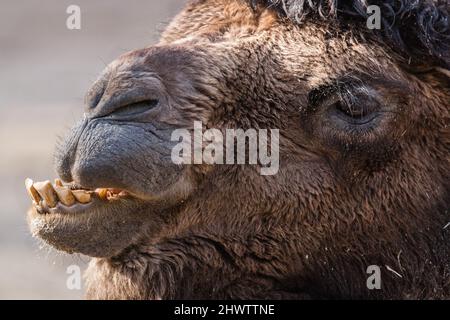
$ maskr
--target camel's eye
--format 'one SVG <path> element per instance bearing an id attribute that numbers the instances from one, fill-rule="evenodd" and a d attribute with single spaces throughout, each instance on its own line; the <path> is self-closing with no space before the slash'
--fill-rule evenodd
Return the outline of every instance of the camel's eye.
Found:
<path id="1" fill-rule="evenodd" d="M 314 110 L 315 110 L 331 120 L 332 122 L 341 127 L 350 125 L 353 126 L 361 126 L 371 123 L 379 114 L 381 105 L 377 98 L 376 92 L 365 87 L 358 87 L 350 85 L 336 86 L 323 88 L 313 91 L 310 95 L 310 102 Z"/>
<path id="2" fill-rule="evenodd" d="M 119 119 L 123 117 L 131 117 L 138 116 L 145 113 L 150 110 L 154 109 L 158 105 L 159 101 L 155 99 L 150 99 L 152 100 L 148 100 L 136 103 L 129 104 L 119 108 L 107 116 L 110 118 L 115 119 Z"/>
<path id="3" fill-rule="evenodd" d="M 337 101 L 328 106 L 328 107 L 332 116 L 334 114 L 342 120 L 343 120 L 355 125 L 362 125 L 368 123 L 373 120 L 376 116 L 379 109 L 379 104 L 370 97 L 356 97 L 351 101 L 341 98 Z"/>

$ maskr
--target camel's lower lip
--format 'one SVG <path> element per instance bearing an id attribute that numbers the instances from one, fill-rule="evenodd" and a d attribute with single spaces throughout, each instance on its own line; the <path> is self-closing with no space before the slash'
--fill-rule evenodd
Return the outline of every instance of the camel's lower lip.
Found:
<path id="1" fill-rule="evenodd" d="M 92 202 L 88 204 L 77 204 L 73 206 L 69 207 L 66 206 L 60 203 L 54 208 L 49 208 L 47 212 L 45 213 L 52 214 L 83 214 L 88 213 L 93 211 L 95 207 L 95 204 L 96 203 Z"/>
<path id="2" fill-rule="evenodd" d="M 106 209 L 111 203 L 102 200 L 96 197 L 94 197 L 91 202 L 86 204 L 78 203 L 69 207 L 61 203 L 59 203 L 53 208 L 44 207 L 40 205 L 35 206 L 38 213 L 42 214 L 65 215 L 77 215 L 88 214 L 94 211 L 98 211 L 103 208 Z M 118 202 L 119 200 L 113 201 Z"/>

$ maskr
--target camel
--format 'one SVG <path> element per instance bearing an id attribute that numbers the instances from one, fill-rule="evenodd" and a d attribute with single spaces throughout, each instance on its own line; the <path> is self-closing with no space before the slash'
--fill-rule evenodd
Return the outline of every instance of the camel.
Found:
<path id="1" fill-rule="evenodd" d="M 53 182 L 25 182 L 33 202 L 27 217 L 32 234 L 58 250 L 92 257 L 86 272 L 86 299 L 450 299 L 450 107 L 450 45 L 449 6 L 447 1 L 413 0 L 390 1 L 332 0 L 198 0 L 189 2 L 164 31 L 158 44 L 124 54 L 107 67 L 86 94 L 85 114 L 57 147 L 55 166 L 59 177 Z M 195 121 L 206 129 L 279 130 L 279 168 L 275 174 L 261 175 L 262 163 L 173 163 L 171 155 L 176 142 L 171 138 L 174 130 L 191 130 Z M 368 4 L 381 7 L 381 29 L 368 29 L 366 25 Z M 379 267 L 379 289 L 368 286 L 372 268 Z"/>

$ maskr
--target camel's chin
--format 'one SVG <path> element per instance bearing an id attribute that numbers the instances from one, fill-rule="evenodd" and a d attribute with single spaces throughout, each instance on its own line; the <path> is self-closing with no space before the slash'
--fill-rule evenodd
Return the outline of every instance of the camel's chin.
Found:
<path id="1" fill-rule="evenodd" d="M 132 235 L 137 235 L 144 224 L 139 213 L 139 200 L 130 198 L 111 201 L 104 201 L 95 197 L 91 202 L 84 204 L 79 203 L 69 206 L 59 203 L 52 208 L 43 208 L 36 204 L 28 211 L 28 223 L 33 236 L 41 239 L 48 244 L 58 250 L 70 253 L 78 253 L 94 257 L 110 257 L 118 254 L 125 248 L 132 244 L 135 239 Z"/>

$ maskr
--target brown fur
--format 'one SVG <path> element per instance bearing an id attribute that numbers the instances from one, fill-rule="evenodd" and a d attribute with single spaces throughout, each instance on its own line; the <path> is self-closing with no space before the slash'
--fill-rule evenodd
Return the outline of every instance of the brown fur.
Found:
<path id="1" fill-rule="evenodd" d="M 113 256 L 93 259 L 86 274 L 88 299 L 190 299 L 331 298 L 450 299 L 450 228 L 443 228 L 450 220 L 450 181 L 449 78 L 432 64 L 420 68 L 406 63 L 408 58 L 376 38 L 353 29 L 342 30 L 321 20 L 307 19 L 298 25 L 259 3 L 253 9 L 246 1 L 204 0 L 191 2 L 166 30 L 157 46 L 132 53 L 120 59 L 118 64 L 144 56 L 153 63 L 171 96 L 172 109 L 163 117 L 180 113 L 177 124 L 191 124 L 193 120 L 201 120 L 210 128 L 280 128 L 280 172 L 273 176 L 261 176 L 255 166 L 191 166 L 185 174 L 190 183 L 180 202 L 166 211 L 157 228 L 142 228 L 132 241 Z M 388 107 L 376 125 L 362 132 L 339 130 L 314 105 L 314 91 L 343 79 L 374 88 Z M 366 269 L 370 264 L 382 267 L 382 290 L 368 290 Z M 192 86 L 178 83 L 180 76 L 190 79 Z"/>

